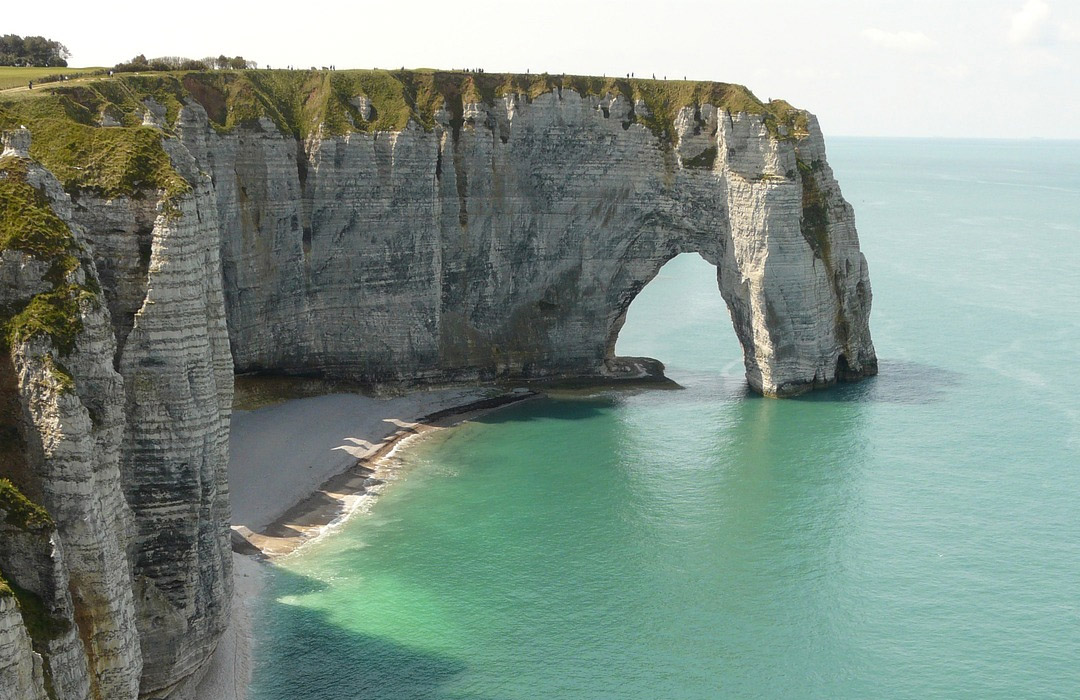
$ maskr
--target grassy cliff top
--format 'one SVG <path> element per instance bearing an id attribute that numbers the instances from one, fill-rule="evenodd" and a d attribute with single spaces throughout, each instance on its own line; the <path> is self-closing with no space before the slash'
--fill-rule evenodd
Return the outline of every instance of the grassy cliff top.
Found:
<path id="1" fill-rule="evenodd" d="M 23 67 L 1 66 L 0 71 L 0 90 L 25 87 L 29 81 L 37 81 L 55 76 L 64 75 L 74 78 L 92 74 L 106 74 L 108 69 L 101 67 L 75 68 L 67 67 Z"/>
<path id="2" fill-rule="evenodd" d="M 583 96 L 620 96 L 646 105 L 633 119 L 649 128 L 664 145 L 674 141 L 674 120 L 681 107 L 709 104 L 727 111 L 762 115 L 769 130 L 780 138 L 797 139 L 806 133 L 807 114 L 778 99 L 765 104 L 743 86 L 729 83 L 537 74 L 476 73 L 432 70 L 250 70 L 189 72 L 129 73 L 45 85 L 36 90 L 0 94 L 0 130 L 26 125 L 32 133 L 31 155 L 57 176 L 70 193 L 85 189 L 111 197 L 156 190 L 164 192 L 167 201 L 190 190 L 190 186 L 172 167 L 161 141 L 173 128 L 181 107 L 192 99 L 204 107 L 215 129 L 228 132 L 241 125 L 255 126 L 263 117 L 272 121 L 281 132 L 303 140 L 315 134 L 335 135 L 358 131 L 394 131 L 403 129 L 411 119 L 429 131 L 435 126 L 435 114 L 445 106 L 459 125 L 465 103 L 493 103 L 508 93 L 532 99 L 549 92 L 571 90 Z M 158 120 L 165 130 L 143 125 L 148 105 L 160 112 Z M 357 98 L 366 97 L 374 112 L 361 116 Z"/>
<path id="3" fill-rule="evenodd" d="M 30 155 L 52 172 L 72 195 L 84 189 L 109 197 L 142 196 L 151 191 L 163 193 L 166 207 L 192 187 L 173 168 L 162 142 L 173 130 L 182 105 L 194 100 L 204 107 L 214 128 L 225 133 L 239 126 L 257 127 L 260 119 L 268 119 L 282 132 L 303 140 L 316 134 L 335 135 L 358 131 L 397 131 L 411 120 L 429 130 L 435 127 L 435 114 L 446 106 L 453 128 L 461 127 L 464 103 L 492 103 L 510 93 L 533 99 L 545 93 L 572 90 L 583 96 L 621 96 L 633 103 L 643 102 L 647 109 L 636 110 L 632 119 L 650 129 L 662 145 L 670 146 L 675 139 L 674 120 L 680 108 L 708 104 L 727 111 L 762 115 L 767 128 L 780 139 L 800 139 L 807 131 L 807 114 L 778 99 L 765 104 L 743 86 L 716 82 L 634 79 L 565 75 L 482 73 L 430 70 L 252 70 L 128 73 L 49 84 L 34 90 L 0 93 L 0 131 L 25 126 L 33 133 Z M 358 97 L 366 97 L 372 112 L 361 115 Z M 145 117 L 152 111 L 160 128 L 144 125 Z"/>
<path id="4" fill-rule="evenodd" d="M 162 133 L 157 129 L 142 126 L 143 100 L 159 99 L 174 107 L 170 118 L 175 118 L 183 94 L 174 86 L 176 78 L 157 77 L 146 80 L 132 77 L 94 80 L 72 84 L 64 84 L 0 96 L 0 131 L 25 126 L 32 132 L 31 155 L 48 169 L 72 192 L 85 188 L 107 196 L 131 195 L 145 188 L 164 190 L 167 195 L 177 195 L 191 188 L 174 170 L 161 143 Z M 102 129 L 103 117 L 121 125 Z"/>
<path id="5" fill-rule="evenodd" d="M 774 134 L 782 124 L 790 137 L 806 129 L 806 114 L 783 101 L 762 102 L 742 85 L 714 82 L 536 74 L 476 73 L 422 69 L 412 70 L 253 70 L 131 74 L 45 86 L 33 92 L 10 93 L 6 100 L 0 99 L 0 129 L 20 121 L 34 129 L 33 123 L 53 118 L 92 129 L 107 119 L 123 130 L 142 130 L 145 99 L 151 98 L 165 109 L 167 123 L 172 125 L 183 102 L 192 98 L 204 107 L 215 127 L 225 131 L 269 117 L 281 131 L 304 139 L 321 127 L 326 134 L 340 134 L 355 131 L 391 131 L 403 129 L 411 118 L 426 129 L 433 129 L 435 113 L 446 104 L 452 116 L 459 116 L 462 103 L 492 103 L 506 94 L 518 94 L 530 99 L 552 91 L 572 90 L 583 96 L 621 95 L 631 102 L 641 100 L 651 114 L 637 118 L 661 138 L 673 138 L 672 123 L 679 108 L 707 103 L 728 111 L 763 115 Z M 364 119 L 354 103 L 358 96 L 367 97 L 375 113 L 370 121 Z M 83 175 L 86 183 L 121 190 L 124 183 Z M 87 136 L 73 126 L 64 136 L 86 146 Z M 144 150 L 150 137 L 122 131 L 124 141 L 142 139 L 139 144 Z M 61 143 L 52 133 L 44 135 L 55 147 Z M 120 137 L 101 137 L 115 146 Z M 149 167 L 143 174 L 153 178 L 155 168 Z"/>

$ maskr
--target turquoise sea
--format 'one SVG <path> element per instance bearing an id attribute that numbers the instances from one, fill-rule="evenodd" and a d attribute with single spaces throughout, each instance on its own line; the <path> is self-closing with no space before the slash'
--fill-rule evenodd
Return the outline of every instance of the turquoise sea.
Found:
<path id="1" fill-rule="evenodd" d="M 635 301 L 618 344 L 620 353 L 657 357 L 684 389 L 609 392 L 527 402 L 418 442 L 403 453 L 409 472 L 339 533 L 282 562 L 270 579 L 259 613 L 254 700 L 629 698 L 1080 698 L 1080 142 L 833 139 L 829 159 L 855 212 L 875 294 L 871 327 L 881 363 L 880 377 L 793 400 L 766 400 L 746 393 L 738 346 L 711 267 L 695 255 L 675 258 Z"/>

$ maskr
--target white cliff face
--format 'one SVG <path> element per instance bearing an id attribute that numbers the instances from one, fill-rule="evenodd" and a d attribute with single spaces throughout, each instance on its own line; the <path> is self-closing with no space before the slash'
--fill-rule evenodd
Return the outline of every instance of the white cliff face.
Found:
<path id="1" fill-rule="evenodd" d="M 231 556 L 228 536 L 227 445 L 232 396 L 232 368 L 224 319 L 216 219 L 208 183 L 189 173 L 198 186 L 167 214 L 128 199 L 106 201 L 84 194 L 74 206 L 51 175 L 27 162 L 27 183 L 43 192 L 53 211 L 69 225 L 74 241 L 105 264 L 104 293 L 79 302 L 79 331 L 67 355 L 47 336 L 37 335 L 15 347 L 3 376 L 6 418 L 17 421 L 24 464 L 4 473 L 30 486 L 35 501 L 44 506 L 56 523 L 55 546 L 26 546 L 27 534 L 9 532 L 0 544 L 0 564 L 8 577 L 42 599 L 64 632 L 56 638 L 33 640 L 45 657 L 44 672 L 60 699 L 163 697 L 195 684 L 227 623 L 231 591 Z M 2 278 L 19 284 L 5 287 L 4 303 L 18 305 L 53 285 L 44 279 L 48 267 L 17 251 L 4 251 Z M 98 279 L 94 262 L 87 256 L 69 279 L 84 286 Z M 110 305 L 118 317 L 111 323 Z"/>
<path id="2" fill-rule="evenodd" d="M 412 124 L 401 132 L 358 133 L 302 143 L 269 127 L 220 135 L 209 130 L 199 107 L 186 108 L 180 137 L 199 164 L 213 175 L 220 222 L 228 323 L 238 370 L 318 371 L 379 384 L 635 374 L 643 367 L 612 357 L 615 340 L 630 301 L 669 258 L 683 252 L 697 252 L 718 266 L 718 282 L 744 348 L 748 382 L 768 395 L 788 395 L 835 382 L 839 365 L 848 379 L 874 373 L 875 361 L 867 327 L 869 283 L 848 207 L 828 171 L 819 164 L 811 179 L 823 203 L 829 251 L 816 250 L 803 231 L 803 166 L 825 160 L 816 120 L 802 141 L 778 139 L 758 116 L 728 114 L 707 104 L 678 112 L 675 143 L 665 147 L 646 127 L 626 120 L 634 107 L 621 97 L 582 97 L 565 88 L 530 100 L 514 94 L 487 104 L 463 104 L 460 126 L 443 110 L 430 133 Z"/>
<path id="3" fill-rule="evenodd" d="M 42 665 L 42 658 L 32 650 L 30 637 L 27 633 L 13 596 L 0 596 L 0 700 L 47 700 L 44 684 Z"/>
<path id="4" fill-rule="evenodd" d="M 227 478 L 228 436 L 232 399 L 232 364 L 225 324 L 216 208 L 209 179 L 202 177 L 186 152 L 174 153 L 174 164 L 195 187 L 168 210 L 127 198 L 109 201 L 90 196 L 80 197 L 72 216 L 86 231 L 101 269 L 103 286 L 120 346 L 112 360 L 124 379 L 123 430 L 119 459 L 124 495 L 135 517 L 129 548 L 139 647 L 142 659 L 141 694 L 165 697 L 197 682 L 227 622 L 231 595 L 231 558 Z"/>
<path id="5" fill-rule="evenodd" d="M 86 298 L 77 303 L 80 328 L 71 351 L 64 354 L 47 335 L 36 335 L 13 346 L 3 369 L 8 390 L 7 400 L 14 403 L 23 455 L 10 475 L 23 483 L 55 521 L 55 539 L 30 548 L 14 532 L 0 549 L 7 576 L 42 599 L 53 617 L 70 630 L 56 639 L 34 641 L 48 650 L 47 666 L 66 697 L 137 698 L 141 667 L 127 549 L 132 528 L 131 513 L 122 495 L 118 457 L 124 423 L 121 378 L 111 365 L 115 347 L 107 310 L 98 301 Z M 26 183 L 40 191 L 61 219 L 71 220 L 70 201 L 55 179 L 40 167 L 27 163 Z M 41 279 L 21 290 L 6 290 L 4 303 L 25 303 L 27 295 L 53 286 Z M 85 286 L 97 278 L 91 261 L 84 258 L 66 281 Z M 5 256 L 5 265 L 21 265 L 18 255 Z M 78 229 L 71 232 L 76 245 L 84 245 Z"/>
<path id="6" fill-rule="evenodd" d="M 125 379 L 127 424 L 121 457 L 127 499 L 135 513 L 136 531 L 132 556 L 139 634 L 144 665 L 142 692 L 166 695 L 179 685 L 193 681 L 208 660 L 209 652 L 227 624 L 231 592 L 231 568 L 227 474 L 229 425 L 232 400 L 232 368 L 222 311 L 219 257 L 211 198 L 197 195 L 180 202 L 180 215 L 173 219 L 162 216 L 153 230 L 146 298 L 136 317 L 118 364 Z M 200 202 L 211 206 L 200 218 Z"/>

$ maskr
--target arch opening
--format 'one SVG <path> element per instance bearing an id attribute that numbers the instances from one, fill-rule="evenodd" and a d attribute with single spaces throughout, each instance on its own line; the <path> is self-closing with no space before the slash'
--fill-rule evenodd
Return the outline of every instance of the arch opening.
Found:
<path id="1" fill-rule="evenodd" d="M 613 324 L 609 344 L 609 354 L 618 357 L 640 357 L 655 358 L 665 365 L 665 376 L 679 383 L 696 374 L 744 376 L 743 350 L 732 324 L 730 311 L 719 290 L 716 266 L 697 253 L 683 253 L 673 257 L 663 264 L 655 276 L 634 290 L 627 306 Z"/>

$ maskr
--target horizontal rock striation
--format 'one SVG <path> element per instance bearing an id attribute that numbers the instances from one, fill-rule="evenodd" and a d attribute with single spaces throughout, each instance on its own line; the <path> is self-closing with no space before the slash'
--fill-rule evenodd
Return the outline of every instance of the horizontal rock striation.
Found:
<path id="1" fill-rule="evenodd" d="M 328 374 L 375 384 L 411 384 L 506 379 L 633 377 L 657 371 L 657 364 L 614 357 L 614 342 L 630 301 L 668 259 L 682 252 L 697 252 L 718 267 L 718 282 L 744 349 L 748 382 L 758 392 L 782 397 L 877 371 L 867 324 L 870 302 L 869 280 L 850 211 L 828 169 L 818 122 L 802 112 L 798 125 L 777 125 L 769 113 L 731 112 L 706 102 L 673 109 L 671 122 L 660 130 L 647 102 L 608 92 L 594 95 L 561 88 L 535 95 L 511 92 L 486 102 L 467 102 L 449 95 L 426 129 L 411 121 L 398 131 L 357 131 L 335 136 L 318 129 L 304 136 L 283 131 L 267 116 L 225 133 L 213 128 L 206 111 L 191 103 L 179 110 L 176 133 L 189 152 L 212 176 L 220 226 L 229 336 L 237 370 Z"/>
<path id="2" fill-rule="evenodd" d="M 206 181 L 174 203 L 175 210 L 150 214 L 137 198 L 69 197 L 51 175 L 28 159 L 23 134 L 9 136 L 0 182 L 27 198 L 17 213 L 32 226 L 16 228 L 7 217 L 3 223 L 15 242 L 3 254 L 0 277 L 17 282 L 3 287 L 2 308 L 19 311 L 5 324 L 11 347 L 0 370 L 4 390 L 0 404 L 10 461 L 3 472 L 55 521 L 53 538 L 34 547 L 21 544 L 27 537 L 5 537 L 0 549 L 0 567 L 9 581 L 38 599 L 65 634 L 32 634 L 34 651 L 44 659 L 44 677 L 59 698 L 158 698 L 194 685 L 227 622 L 231 587 L 226 464 L 232 381 L 214 214 L 200 215 L 198 202 L 213 206 Z M 94 259 L 99 259 L 111 274 L 99 277 Z M 50 227 L 55 240 L 45 240 L 42 231 Z"/>
<path id="3" fill-rule="evenodd" d="M 0 370 L 0 451 L 15 499 L 0 511 L 0 682 L 18 698 L 189 698 L 228 620 L 231 585 L 226 468 L 233 371 L 320 374 L 393 387 L 498 380 L 648 378 L 663 374 L 657 360 L 615 357 L 614 347 L 631 301 L 670 258 L 694 251 L 712 263 L 743 349 L 748 385 L 767 396 L 786 396 L 877 372 L 869 330 L 870 286 L 852 215 L 829 168 L 816 118 L 780 102 L 761 103 L 743 88 L 723 84 L 450 73 L 249 71 L 134 77 L 44 91 L 23 102 L 0 103 L 6 150 L 0 162 L 0 299 L 6 340 Z M 25 503 L 43 519 L 25 523 L 7 516 Z"/>
<path id="4" fill-rule="evenodd" d="M 874 373 L 876 362 L 868 330 L 869 280 L 850 212 L 826 166 L 820 132 L 813 118 L 803 139 L 782 139 L 771 133 L 761 115 L 733 114 L 704 105 L 679 110 L 672 144 L 663 143 L 644 125 L 628 122 L 632 103 L 562 90 L 527 99 L 512 94 L 491 104 L 463 104 L 460 127 L 451 111 L 439 111 L 431 132 L 412 125 L 397 133 L 358 133 L 300 143 L 272 128 L 201 138 L 207 131 L 198 107 L 183 110 L 181 140 L 200 134 L 191 151 L 213 174 L 221 227 L 229 334 L 238 371 L 321 372 L 377 384 L 638 375 L 645 367 L 614 357 L 615 340 L 631 300 L 672 256 L 697 251 L 718 268 L 718 282 L 744 349 L 748 382 L 758 392 L 779 397 Z M 804 215 L 805 201 L 813 201 L 813 222 Z"/>
<path id="5" fill-rule="evenodd" d="M 33 533 L 46 525 L 40 522 L 25 535 L 4 537 L 0 564 L 10 582 L 29 592 L 43 608 L 39 615 L 56 621 L 36 626 L 46 632 L 34 638 L 35 652 L 46 654 L 45 669 L 53 687 L 64 688 L 65 697 L 136 697 L 141 666 L 135 629 L 135 614 L 127 552 L 132 524 L 130 511 L 122 495 L 118 457 L 124 422 L 121 378 L 113 369 L 114 342 L 106 310 L 96 297 L 97 281 L 93 264 L 77 229 L 67 228 L 72 216 L 70 201 L 53 176 L 23 157 L 26 152 L 8 139 L 2 184 L 9 206 L 4 223 L 11 247 L 2 253 L 3 277 L 22 277 L 22 286 L 5 288 L 0 303 L 4 309 L 22 309 L 5 325 L 10 344 L 0 364 L 0 381 L 4 386 L 2 413 L 9 456 L 4 476 L 49 515 L 48 532 Z M 20 229 L 9 219 L 17 202 L 20 217 L 36 226 Z M 78 639 L 59 631 L 47 632 L 55 628 L 77 631 Z"/>

